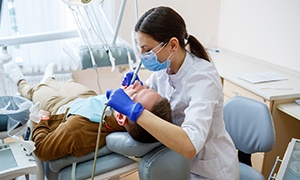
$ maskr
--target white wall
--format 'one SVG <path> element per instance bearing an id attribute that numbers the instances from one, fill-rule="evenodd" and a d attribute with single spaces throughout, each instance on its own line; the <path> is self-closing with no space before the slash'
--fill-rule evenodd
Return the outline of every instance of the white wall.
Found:
<path id="1" fill-rule="evenodd" d="M 220 30 L 219 31 L 219 46 L 260 60 L 300 72 L 300 0 L 246 0 L 227 0 L 221 2 Z"/>
<path id="2" fill-rule="evenodd" d="M 220 7 L 220 0 L 190 0 L 186 1 L 164 0 L 153 0 L 149 1 L 143 0 L 137 0 L 139 9 L 138 14 L 139 18 L 144 12 L 153 7 L 162 5 L 169 6 L 176 10 L 185 20 L 187 27 L 188 33 L 194 35 L 204 46 L 209 47 L 215 47 L 217 44 L 219 19 Z M 121 26 L 120 33 L 121 37 L 127 41 L 131 43 L 131 38 L 130 34 L 134 27 L 136 21 L 135 10 L 135 0 L 127 0 L 126 8 Z M 116 1 L 116 11 L 118 14 L 120 0 Z"/>
<path id="3" fill-rule="evenodd" d="M 244 55 L 252 57 L 265 62 L 281 66 L 295 71 L 300 72 L 300 0 L 238 0 L 193 0 L 185 1 L 163 0 L 142 1 L 137 0 L 139 4 L 139 16 L 151 7 L 162 5 L 170 6 L 180 13 L 185 20 L 187 25 L 188 32 L 198 38 L 205 47 L 214 47 L 218 46 Z M 121 37 L 131 43 L 130 33 L 135 24 L 135 9 L 134 0 L 127 1 L 126 8 L 121 27 L 120 33 Z M 116 10 L 118 11 L 118 5 L 121 1 L 117 0 Z"/>

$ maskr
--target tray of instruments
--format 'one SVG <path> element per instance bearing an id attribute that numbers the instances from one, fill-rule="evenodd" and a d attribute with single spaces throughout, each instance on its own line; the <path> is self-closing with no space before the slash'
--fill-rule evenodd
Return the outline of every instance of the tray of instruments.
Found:
<path id="1" fill-rule="evenodd" d="M 282 163 L 279 169 L 278 173 L 276 177 L 277 180 L 300 180 L 300 139 L 296 139 L 294 137 L 289 144 L 284 156 Z"/>

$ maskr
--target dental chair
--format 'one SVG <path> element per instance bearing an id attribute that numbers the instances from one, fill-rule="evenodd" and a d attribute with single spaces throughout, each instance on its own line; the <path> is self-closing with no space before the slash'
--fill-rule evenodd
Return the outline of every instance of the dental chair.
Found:
<path id="1" fill-rule="evenodd" d="M 158 142 L 154 143 L 143 143 L 135 141 L 127 132 L 116 132 L 109 134 L 106 138 L 106 146 L 99 149 L 97 157 L 97 163 L 95 173 L 96 179 L 119 179 L 125 175 L 139 171 L 138 172 L 140 180 L 164 180 L 168 179 L 177 180 L 186 180 L 189 178 L 190 170 L 190 160 L 185 158 L 181 155 L 171 150 Z M 63 180 L 74 179 L 78 180 L 91 178 L 95 152 L 79 157 L 74 157 L 70 156 L 63 158 L 46 162 L 43 162 L 36 158 L 39 165 L 40 172 L 39 170 L 38 180 L 48 179 L 51 180 Z M 117 72 L 110 74 L 113 78 L 117 77 Z M 83 73 L 87 73 L 87 71 L 83 69 Z M 100 76 L 105 78 L 104 73 Z M 76 75 L 81 76 L 81 73 Z"/>
<path id="2" fill-rule="evenodd" d="M 169 149 L 158 142 L 154 143 L 141 143 L 136 141 L 126 132 L 115 132 L 108 135 L 106 139 L 107 145 L 99 149 L 95 174 L 97 179 L 118 179 L 125 173 L 138 171 L 140 180 L 163 180 L 167 179 L 178 180 L 184 180 L 189 178 L 190 168 L 190 161 L 179 154 Z M 77 158 L 71 156 L 47 162 L 40 162 L 40 173 L 37 179 L 62 180 L 75 179 L 77 180 L 90 178 L 92 173 L 94 157 L 94 151 L 88 154 Z"/>
<path id="3" fill-rule="evenodd" d="M 227 101 L 224 105 L 224 119 L 227 130 L 233 141 L 236 148 L 243 157 L 246 157 L 246 165 L 240 156 L 239 161 L 240 180 L 247 180 L 251 179 L 260 180 L 265 180 L 264 176 L 258 171 L 249 165 L 248 166 L 252 153 L 261 152 L 266 152 L 271 151 L 275 143 L 275 132 L 272 118 L 269 110 L 267 106 L 261 102 L 248 98 L 240 96 L 235 96 Z"/>

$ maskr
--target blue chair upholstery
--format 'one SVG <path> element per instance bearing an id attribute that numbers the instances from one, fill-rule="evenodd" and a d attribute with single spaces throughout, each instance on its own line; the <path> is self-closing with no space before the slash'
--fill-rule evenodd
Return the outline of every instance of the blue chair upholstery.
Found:
<path id="1" fill-rule="evenodd" d="M 128 156 L 139 157 L 143 156 L 154 148 L 161 145 L 157 143 L 152 143 L 148 144 L 140 143 L 132 139 L 130 135 L 126 132 L 116 132 L 110 134 L 106 137 L 107 141 L 106 146 L 100 148 L 98 152 L 95 173 L 96 176 L 108 173 L 112 176 L 118 177 L 118 176 L 127 171 L 120 170 L 116 170 L 128 166 L 125 170 L 131 171 L 138 168 L 138 162 L 128 157 Z M 43 162 L 44 170 L 45 170 L 44 175 L 46 179 L 66 180 L 77 179 L 75 180 L 87 179 L 91 177 L 92 173 L 94 159 L 94 155 L 95 151 L 80 157 L 67 156 L 67 157 L 49 161 L 47 162 Z M 73 167 L 75 162 L 76 164 L 75 168 Z M 113 150 L 117 151 L 115 152 L 111 151 Z M 109 147 L 113 149 L 111 150 L 109 148 Z"/>
<path id="2" fill-rule="evenodd" d="M 224 105 L 224 119 L 226 128 L 232 139 L 235 145 L 236 149 L 248 154 L 259 152 L 266 152 L 271 151 L 275 143 L 275 132 L 272 117 L 268 108 L 264 103 L 248 98 L 240 96 L 235 96 L 227 101 Z M 260 180 L 260 179 L 265 180 L 264 176 L 260 172 L 249 166 L 240 162 L 239 164 L 240 174 L 240 179 L 243 180 L 251 179 Z"/>
<path id="3" fill-rule="evenodd" d="M 187 159 L 181 155 L 164 146 L 155 149 L 149 153 L 146 154 L 141 160 L 139 164 L 138 170 L 140 179 L 143 180 L 188 180 L 190 175 L 190 168 L 191 164 L 190 160 Z"/>
<path id="4" fill-rule="evenodd" d="M 250 166 L 247 165 L 243 163 L 239 163 L 240 175 L 240 180 L 265 180 L 264 176 L 258 171 Z"/>
<path id="5" fill-rule="evenodd" d="M 159 142 L 153 143 L 144 143 L 138 142 L 132 139 L 130 135 L 126 132 L 117 132 L 111 134 L 107 136 L 107 147 L 114 152 L 127 156 L 141 157 L 138 167 L 139 178 L 142 180 L 164 180 L 168 179 L 177 180 L 185 180 L 189 179 L 190 171 L 190 160 L 175 152 L 163 145 Z"/>
<path id="6" fill-rule="evenodd" d="M 138 157 L 138 158 L 142 157 L 152 150 L 162 145 L 160 142 L 150 143 L 143 143 L 136 141 L 126 132 L 115 132 L 111 134 L 109 134 L 106 138 L 106 145 L 108 149 L 116 153 L 121 154 L 127 156 L 131 156 Z"/>

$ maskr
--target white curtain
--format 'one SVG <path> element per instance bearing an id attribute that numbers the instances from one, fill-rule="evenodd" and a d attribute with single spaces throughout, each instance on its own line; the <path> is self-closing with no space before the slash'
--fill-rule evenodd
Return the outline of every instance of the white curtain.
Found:
<path id="1" fill-rule="evenodd" d="M 71 11 L 65 3 L 61 0 L 4 0 L 3 5 L 3 9 L 1 20 L 0 37 L 4 37 L 11 36 L 45 32 L 70 30 L 77 29 L 76 24 Z M 64 52 L 65 44 L 65 40 L 57 40 L 53 41 L 36 43 L 11 46 L 8 47 L 8 51 L 13 57 L 13 61 L 17 62 L 22 68 L 23 73 L 32 74 L 42 74 L 45 68 L 49 62 L 56 62 L 59 71 L 63 72 L 78 69 L 78 65 L 68 54 Z M 113 1 L 105 1 L 106 5 L 106 14 L 110 22 L 113 22 L 114 18 L 114 14 Z"/>

